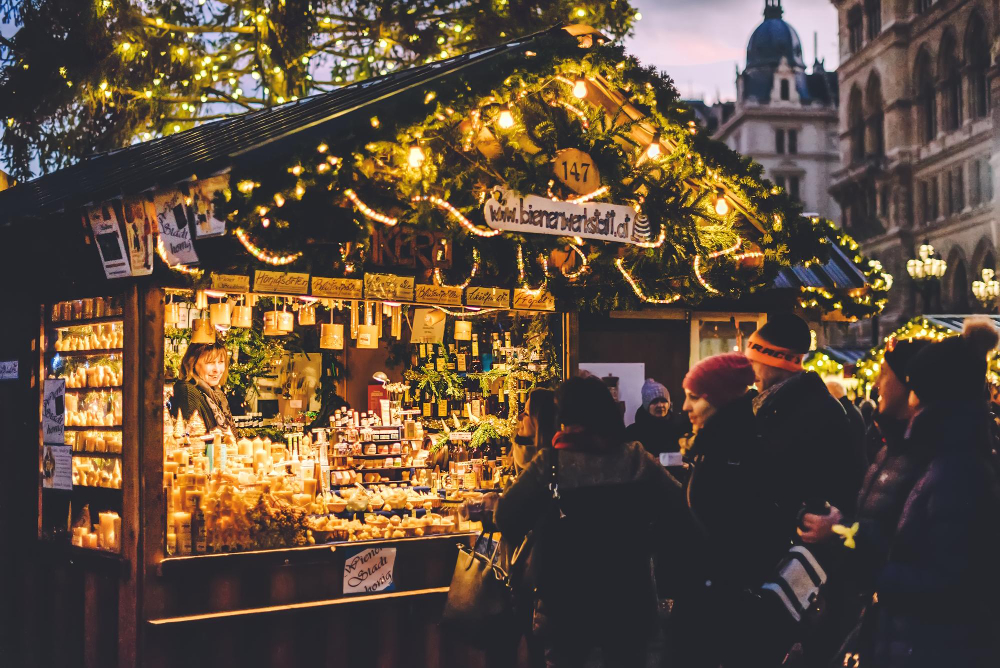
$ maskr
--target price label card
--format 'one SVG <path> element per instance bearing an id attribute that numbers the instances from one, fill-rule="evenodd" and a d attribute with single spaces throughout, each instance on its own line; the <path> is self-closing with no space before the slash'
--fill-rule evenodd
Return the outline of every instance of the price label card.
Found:
<path id="1" fill-rule="evenodd" d="M 344 549 L 345 555 L 343 590 L 344 594 L 358 594 L 395 591 L 394 568 L 396 556 L 396 548 L 373 547 L 371 548 L 348 548 Z"/>
<path id="2" fill-rule="evenodd" d="M 364 287 L 362 279 L 334 278 L 330 278 L 313 276 L 311 280 L 312 295 L 318 297 L 323 297 L 336 299 L 357 300 L 362 299 Z"/>
<path id="3" fill-rule="evenodd" d="M 485 287 L 472 287 L 467 289 L 466 296 L 466 304 L 470 306 L 474 306 L 494 308 L 508 308 L 510 301 L 510 289 L 504 289 Z"/>

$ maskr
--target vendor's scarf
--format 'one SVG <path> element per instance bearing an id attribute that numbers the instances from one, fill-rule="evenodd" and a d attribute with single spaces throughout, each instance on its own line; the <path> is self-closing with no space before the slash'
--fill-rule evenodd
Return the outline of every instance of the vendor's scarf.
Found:
<path id="1" fill-rule="evenodd" d="M 598 437 L 586 431 L 567 431 L 563 430 L 556 433 L 553 439 L 553 447 L 558 450 L 563 449 L 587 452 L 600 452 L 606 450 L 605 442 Z"/>
<path id="2" fill-rule="evenodd" d="M 195 374 L 194 379 L 198 388 L 202 390 L 211 409 L 216 423 L 219 428 L 224 430 L 228 428 L 234 435 L 236 432 L 236 426 L 228 405 L 228 401 L 224 393 L 219 389 L 211 386 L 201 378 Z"/>

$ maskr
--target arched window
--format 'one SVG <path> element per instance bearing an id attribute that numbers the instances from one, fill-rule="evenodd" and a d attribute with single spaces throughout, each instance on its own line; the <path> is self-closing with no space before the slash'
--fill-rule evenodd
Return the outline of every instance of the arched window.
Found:
<path id="1" fill-rule="evenodd" d="M 964 259 L 959 259 L 956 263 L 951 282 L 951 308 L 953 312 L 960 313 L 968 313 L 970 310 L 969 298 L 970 292 L 970 286 L 967 267 Z"/>
<path id="2" fill-rule="evenodd" d="M 780 82 L 780 99 L 787 102 L 790 98 L 790 82 L 786 79 L 782 79 Z"/>
<path id="3" fill-rule="evenodd" d="M 949 31 L 942 40 L 938 67 L 939 81 L 942 92 L 943 109 L 942 118 L 943 124 L 946 130 L 953 131 L 961 127 L 963 118 L 961 65 L 953 35 Z"/>
<path id="4" fill-rule="evenodd" d="M 990 110 L 990 94 L 987 73 L 990 61 L 989 48 L 985 25 L 981 15 L 975 12 L 971 18 L 965 41 L 965 60 L 968 65 L 969 89 L 969 109 L 970 115 L 973 119 L 986 117 Z"/>
<path id="5" fill-rule="evenodd" d="M 869 79 L 865 94 L 865 112 L 867 131 L 867 154 L 877 157 L 882 157 L 885 153 L 884 126 L 884 115 L 883 102 L 880 79 L 874 72 Z"/>
<path id="6" fill-rule="evenodd" d="M 917 105 L 918 125 L 922 142 L 926 144 L 933 140 L 936 136 L 938 131 L 937 106 L 931 59 L 930 53 L 922 49 L 917 58 L 914 70 L 914 87 Z"/>
<path id="7" fill-rule="evenodd" d="M 848 107 L 848 128 L 850 140 L 850 147 L 851 163 L 857 163 L 862 161 L 865 155 L 865 134 L 864 111 L 861 91 L 856 86 L 851 92 Z"/>

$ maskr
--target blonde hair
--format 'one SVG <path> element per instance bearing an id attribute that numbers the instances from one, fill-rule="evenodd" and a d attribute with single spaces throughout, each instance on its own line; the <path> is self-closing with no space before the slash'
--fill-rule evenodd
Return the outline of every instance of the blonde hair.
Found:
<path id="1" fill-rule="evenodd" d="M 200 359 L 207 356 L 212 360 L 220 357 L 224 360 L 225 366 L 222 378 L 222 386 L 228 379 L 230 360 L 229 352 L 223 344 L 217 342 L 212 344 L 195 343 L 189 345 L 181 361 L 180 368 L 181 380 L 188 381 L 195 379 L 195 366 Z"/>

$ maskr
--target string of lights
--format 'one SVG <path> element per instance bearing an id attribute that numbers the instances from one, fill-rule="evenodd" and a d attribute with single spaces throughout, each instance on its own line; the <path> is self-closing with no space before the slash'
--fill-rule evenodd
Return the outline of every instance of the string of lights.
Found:
<path id="1" fill-rule="evenodd" d="M 417 195 L 412 198 L 413 202 L 426 201 L 445 211 L 468 231 L 478 236 L 490 238 L 500 234 L 503 230 L 484 230 L 476 226 L 470 221 L 457 209 L 448 202 L 436 196 L 430 195 Z"/>
<path id="2" fill-rule="evenodd" d="M 353 189 L 348 188 L 343 191 L 345 196 L 347 196 L 355 206 L 364 216 L 368 218 L 389 226 L 393 226 L 397 225 L 399 221 L 397 218 L 385 215 L 374 210 L 367 206 L 357 195 Z"/>
<path id="3" fill-rule="evenodd" d="M 480 255 L 478 249 L 473 249 L 473 265 L 467 278 L 462 282 L 453 286 L 448 286 L 444 285 L 441 275 L 441 271 L 439 267 L 434 268 L 433 273 L 435 284 L 442 287 L 451 287 L 463 289 L 467 288 L 478 272 L 480 267 Z"/>
<path id="4" fill-rule="evenodd" d="M 268 251 L 258 247 L 250 241 L 245 231 L 241 228 L 235 229 L 235 235 L 247 251 L 257 259 L 268 264 L 279 266 L 288 265 L 297 260 L 302 256 L 302 252 L 297 252 L 282 256 L 273 254 Z"/>
<path id="5" fill-rule="evenodd" d="M 664 305 L 673 303 L 680 300 L 680 295 L 675 295 L 665 299 L 659 299 L 646 296 L 638 284 L 628 271 L 624 267 L 622 258 L 617 258 L 614 263 L 624 278 L 631 287 L 635 293 L 643 302 L 653 304 Z"/>
<path id="6" fill-rule="evenodd" d="M 170 265 L 165 250 L 162 238 L 157 237 L 156 248 L 157 252 L 162 261 L 171 269 L 178 272 L 193 276 L 197 278 L 203 274 L 202 270 L 195 268 L 189 267 L 183 264 Z"/>

